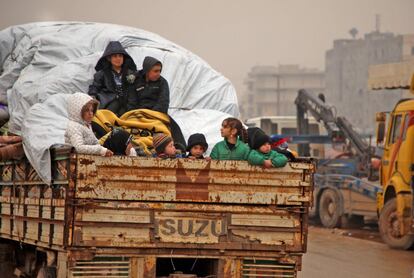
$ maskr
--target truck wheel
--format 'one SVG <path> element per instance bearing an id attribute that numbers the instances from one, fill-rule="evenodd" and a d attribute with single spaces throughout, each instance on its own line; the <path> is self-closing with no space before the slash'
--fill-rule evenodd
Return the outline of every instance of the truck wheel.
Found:
<path id="1" fill-rule="evenodd" d="M 399 236 L 399 221 L 397 217 L 397 203 L 395 198 L 392 198 L 385 204 L 381 212 L 379 219 L 379 228 L 381 236 L 383 240 L 389 247 L 397 249 L 402 249 L 406 250 L 413 246 L 414 242 L 414 235 L 409 235 Z"/>
<path id="2" fill-rule="evenodd" d="M 324 227 L 329 228 L 334 228 L 339 226 L 341 218 L 340 211 L 340 199 L 338 195 L 333 189 L 327 189 L 323 191 L 319 201 L 319 217 L 321 222 Z"/>

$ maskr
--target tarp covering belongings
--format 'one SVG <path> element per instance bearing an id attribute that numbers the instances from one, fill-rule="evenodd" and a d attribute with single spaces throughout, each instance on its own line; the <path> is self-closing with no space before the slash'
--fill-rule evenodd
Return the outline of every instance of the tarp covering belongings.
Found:
<path id="1" fill-rule="evenodd" d="M 54 144 L 63 144 L 65 131 L 68 120 L 66 102 L 67 95 L 78 91 L 86 93 L 95 73 L 94 68 L 109 41 L 119 40 L 132 57 L 139 69 L 145 56 L 153 56 L 163 63 L 162 75 L 169 82 L 170 92 L 170 106 L 169 113 L 183 128 L 184 137 L 188 138 L 191 133 L 200 132 L 205 133 L 210 147 L 219 140 L 219 128 L 223 119 L 230 116 L 239 116 L 236 93 L 231 83 L 223 76 L 210 67 L 205 61 L 187 50 L 155 34 L 131 27 L 97 23 L 69 22 L 42 22 L 9 27 L 0 32 L 0 103 L 6 106 L 10 115 L 9 124 L 9 131 L 23 137 L 24 150 L 29 160 L 45 182 L 50 182 L 51 177 L 49 148 Z"/>

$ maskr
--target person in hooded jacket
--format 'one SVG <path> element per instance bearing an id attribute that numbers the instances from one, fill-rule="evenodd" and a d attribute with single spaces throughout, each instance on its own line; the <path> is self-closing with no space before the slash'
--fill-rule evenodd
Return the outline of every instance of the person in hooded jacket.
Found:
<path id="1" fill-rule="evenodd" d="M 105 156 L 112 156 L 113 152 L 100 145 L 92 130 L 91 125 L 92 120 L 96 112 L 99 103 L 90 96 L 83 93 L 78 92 L 69 96 L 68 101 L 68 111 L 69 121 L 65 133 L 65 142 L 72 145 L 78 153 L 85 154 L 91 154 Z"/>
<path id="2" fill-rule="evenodd" d="M 167 80 L 161 76 L 162 67 L 162 63 L 154 57 L 148 56 L 144 58 L 142 70 L 138 71 L 135 75 L 136 76 L 134 85 L 128 95 L 128 111 L 136 109 L 148 109 L 161 112 L 167 114 L 168 112 L 170 98 L 169 95 L 169 86 Z"/>
<path id="3" fill-rule="evenodd" d="M 89 87 L 88 94 L 96 99 L 100 102 L 99 109 L 106 109 L 110 110 L 119 116 L 127 112 L 127 104 L 129 87 L 133 86 L 135 79 L 136 66 L 132 58 L 126 51 L 119 41 L 111 41 L 107 46 L 102 56 L 98 61 L 95 67 L 96 73 L 95 73 L 93 82 Z"/>
<path id="4" fill-rule="evenodd" d="M 103 146 L 110 150 L 115 154 L 113 155 L 118 155 L 137 156 L 136 150 L 134 148 L 132 142 L 133 136 L 124 130 L 120 128 L 114 128 L 110 133 L 108 137 L 103 144 Z"/>

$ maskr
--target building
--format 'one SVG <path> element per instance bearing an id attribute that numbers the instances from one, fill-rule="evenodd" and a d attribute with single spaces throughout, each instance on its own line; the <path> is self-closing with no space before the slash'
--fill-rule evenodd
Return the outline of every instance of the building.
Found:
<path id="1" fill-rule="evenodd" d="M 289 116 L 296 115 L 296 108 L 294 103 L 298 90 L 303 88 L 318 93 L 324 92 L 324 72 L 314 69 L 300 68 L 299 65 L 281 65 L 277 67 L 271 66 L 256 66 L 251 69 L 245 82 L 248 91 L 241 97 L 240 104 L 242 116 L 244 119 L 261 116 Z"/>
<path id="2" fill-rule="evenodd" d="M 375 113 L 379 111 L 388 111 L 392 109 L 397 101 L 403 96 L 404 90 L 398 90 L 392 94 L 384 92 L 376 92 L 374 95 L 368 88 L 368 71 L 370 66 L 379 64 L 396 63 L 413 59 L 414 51 L 414 35 L 395 35 L 392 33 L 382 33 L 378 31 L 374 31 L 365 35 L 361 38 L 335 40 L 333 44 L 333 48 L 326 52 L 325 68 L 326 72 L 326 98 L 327 102 L 336 105 L 338 115 L 346 116 L 351 123 L 367 132 L 372 134 L 375 129 Z"/>

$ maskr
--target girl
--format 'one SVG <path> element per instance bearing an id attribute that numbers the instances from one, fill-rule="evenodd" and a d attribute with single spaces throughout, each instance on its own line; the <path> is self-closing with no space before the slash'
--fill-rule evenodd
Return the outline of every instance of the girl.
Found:
<path id="1" fill-rule="evenodd" d="M 91 125 L 92 120 L 97 110 L 98 102 L 86 94 L 82 93 L 75 93 L 69 96 L 68 103 L 68 108 L 69 122 L 65 134 L 65 142 L 71 144 L 75 148 L 78 153 L 87 154 L 92 154 L 106 156 L 113 156 L 113 152 L 100 145 L 92 130 Z"/>
<path id="2" fill-rule="evenodd" d="M 240 120 L 233 118 L 226 118 L 222 123 L 221 132 L 221 136 L 225 139 L 217 144 L 213 147 L 210 157 L 217 160 L 247 160 L 250 150 L 248 146 L 244 143 L 247 139 L 247 132 Z"/>

